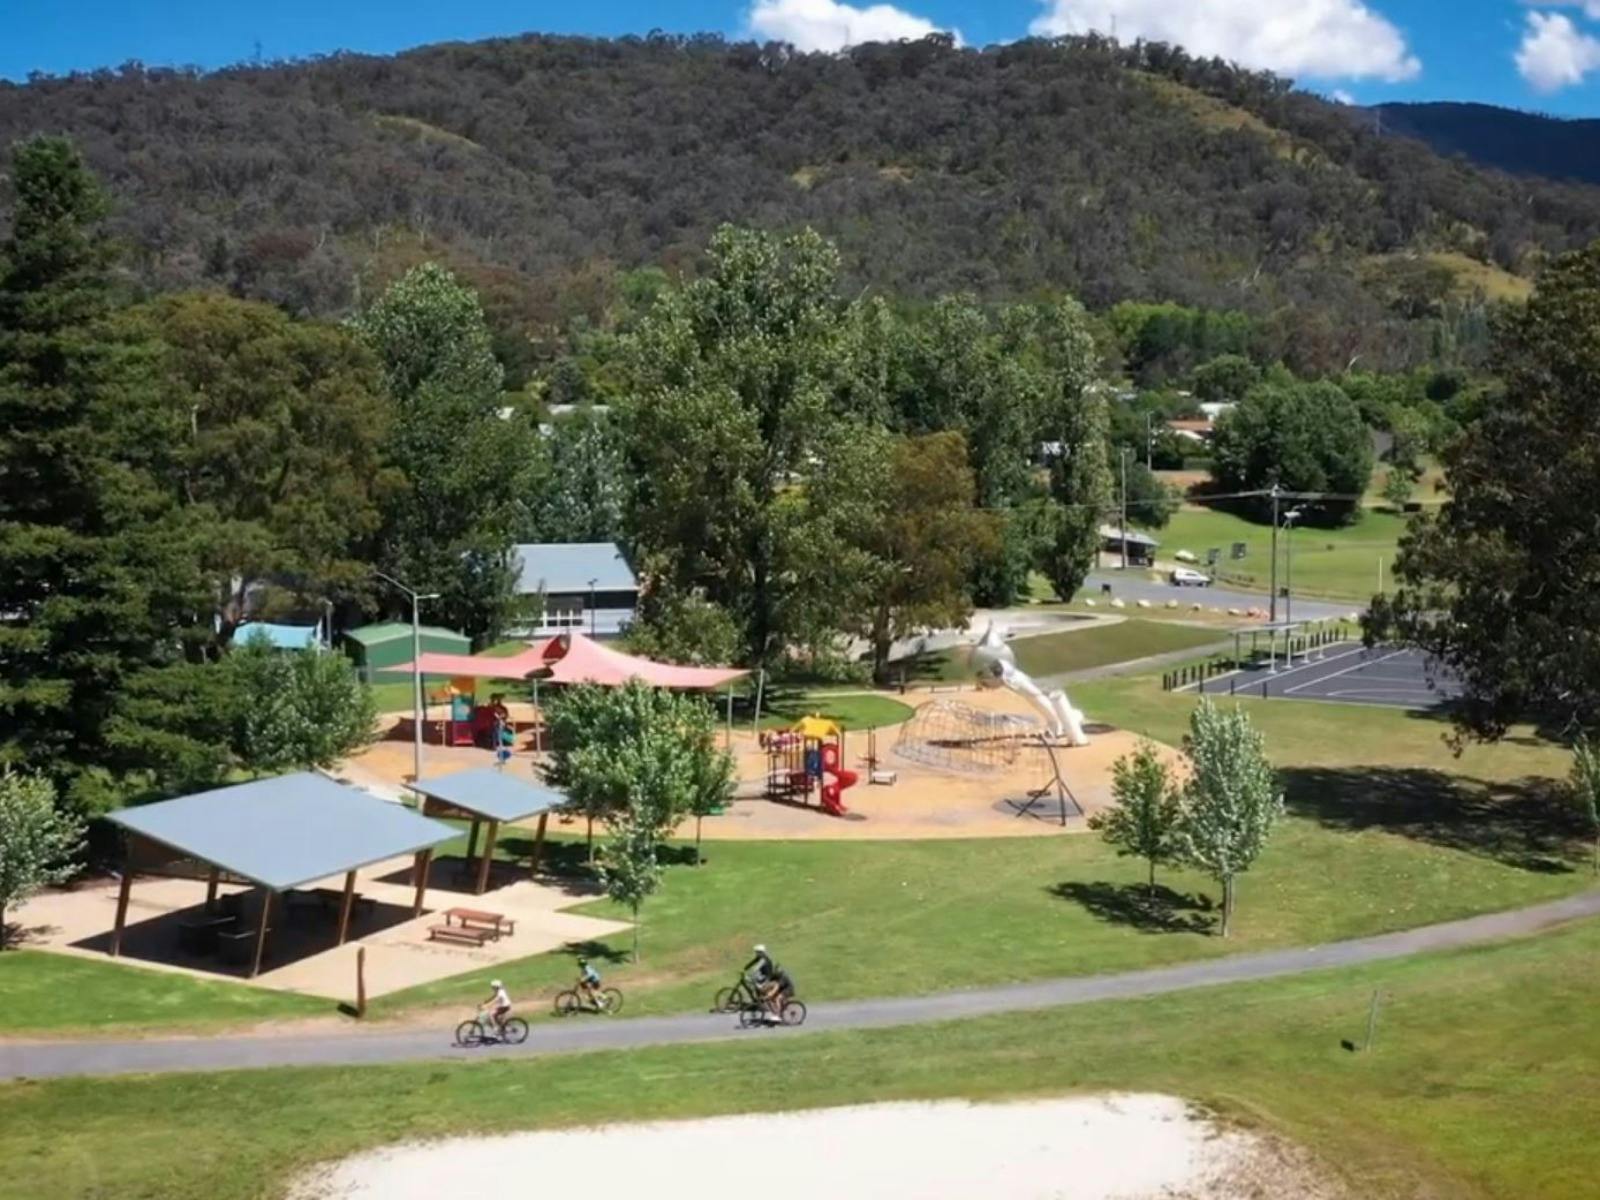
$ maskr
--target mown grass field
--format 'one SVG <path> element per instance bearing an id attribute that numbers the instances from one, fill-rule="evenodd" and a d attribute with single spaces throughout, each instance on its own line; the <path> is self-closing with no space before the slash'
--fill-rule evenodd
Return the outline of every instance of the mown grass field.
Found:
<path id="1" fill-rule="evenodd" d="M 709 843 L 705 867 L 689 866 L 687 847 L 675 852 L 661 892 L 644 906 L 641 964 L 626 962 L 627 935 L 583 948 L 629 996 L 628 1013 L 691 1011 L 703 1006 L 759 940 L 770 943 L 794 972 L 806 998 L 823 999 L 936 990 L 1009 980 L 1121 970 L 1250 950 L 1333 940 L 1535 902 L 1589 886 L 1583 847 L 1549 783 L 1566 773 L 1567 754 L 1521 728 L 1499 747 L 1468 747 L 1458 759 L 1442 739 L 1442 722 L 1379 709 L 1246 699 L 1282 777 L 1291 809 L 1259 864 L 1241 883 L 1236 935 L 1226 942 L 1210 934 L 1218 892 L 1213 882 L 1192 873 L 1163 871 L 1156 900 L 1142 898 L 1142 864 L 1118 857 L 1094 837 L 907 842 Z M 125 1003 L 130 967 L 86 962 L 74 986 L 75 1002 L 101 1015 L 94 1028 L 256 1019 L 227 983 L 178 1004 L 142 1007 Z M 535 1016 L 574 973 L 575 949 L 521 960 L 385 997 L 372 1010 L 379 1019 L 469 1003 L 496 973 Z M 1148 679 L 1119 678 L 1073 687 L 1072 698 L 1090 717 L 1179 744 L 1194 698 L 1162 692 Z M 26 982 L 56 960 L 34 953 L 0 959 L 0 1031 L 59 1029 L 51 981 Z M 550 859 L 576 875 L 585 872 L 580 841 L 559 841 Z M 527 852 L 527 836 L 511 833 L 501 842 L 507 856 Z M 140 971 L 140 984 L 160 991 L 170 978 Z M 623 916 L 602 900 L 579 911 Z"/>
<path id="2" fill-rule="evenodd" d="M 1296 594 L 1365 602 L 1377 591 L 1380 560 L 1387 589 L 1398 542 L 1408 519 L 1390 511 L 1368 508 L 1354 525 L 1337 529 L 1297 528 L 1289 535 L 1280 534 L 1280 586 L 1285 585 L 1286 557 L 1292 544 L 1293 586 Z M 1271 525 L 1252 523 L 1232 514 L 1195 506 L 1185 506 L 1174 515 L 1169 525 L 1155 534 L 1161 541 L 1159 556 L 1169 560 L 1176 550 L 1188 549 L 1204 562 L 1208 549 L 1222 550 L 1217 569 L 1221 583 L 1268 592 L 1271 567 Z M 1229 558 L 1233 543 L 1245 543 L 1247 555 L 1239 561 Z"/>
<path id="3" fill-rule="evenodd" d="M 1226 639 L 1226 634 L 1218 629 L 1140 616 L 1079 629 L 1020 637 L 1011 642 L 1018 665 L 1037 678 L 1110 665 L 1155 655 L 1213 644 Z M 971 647 L 958 647 L 925 655 L 907 664 L 907 678 L 913 680 L 963 681 L 972 679 Z"/>
<path id="4" fill-rule="evenodd" d="M 1449 1197 L 1453 1200 L 1589 1200 L 1600 1175 L 1600 1092 L 1592 1086 L 1600 1053 L 1600 1023 L 1592 1019 L 1595 962 L 1600 958 L 1600 922 L 1589 921 L 1533 939 L 1281 980 L 940 1025 L 790 1037 L 752 1036 L 748 1041 L 523 1060 L 458 1061 L 355 1069 L 296 1069 L 0 1085 L 0 1154 L 9 1165 L 6 1196 L 16 1200 L 259 1200 L 278 1196 L 295 1173 L 332 1158 L 394 1141 L 543 1127 L 930 1098 L 1000 1099 L 1079 1092 L 1152 1090 L 1188 1096 L 1233 1120 L 1295 1138 L 1364 1199 Z M 722 1181 L 713 1162 L 670 1167 L 673 1178 L 695 1178 L 709 1188 Z M 1373 1049 L 1361 1051 L 1369 1001 L 1375 988 L 1385 996 Z M 604 1193 L 607 1164 L 596 1162 L 592 1181 Z"/>

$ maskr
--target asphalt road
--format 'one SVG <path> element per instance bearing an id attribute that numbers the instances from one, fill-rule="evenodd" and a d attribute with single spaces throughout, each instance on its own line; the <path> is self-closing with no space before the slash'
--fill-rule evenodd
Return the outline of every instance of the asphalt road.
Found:
<path id="1" fill-rule="evenodd" d="M 1600 890 L 1592 890 L 1561 900 L 1521 909 L 1331 944 L 1252 954 L 1119 974 L 1054 979 L 1025 984 L 923 996 L 815 1004 L 804 1028 L 740 1030 L 731 1016 L 706 1014 L 617 1020 L 590 1019 L 536 1023 L 523 1046 L 464 1049 L 452 1045 L 450 1030 L 355 1032 L 342 1036 L 245 1036 L 154 1040 L 0 1043 L 0 1079 L 306 1066 L 357 1065 L 487 1057 L 518 1057 L 746 1038 L 796 1037 L 819 1032 L 905 1025 L 1145 996 L 1375 962 L 1531 934 L 1563 922 L 1600 915 Z"/>
<path id="2" fill-rule="evenodd" d="M 1101 585 L 1111 585 L 1114 595 L 1130 602 L 1143 598 L 1158 606 L 1164 606 L 1168 600 L 1175 600 L 1184 608 L 1198 602 L 1210 607 L 1247 609 L 1258 606 L 1266 609 L 1270 599 L 1267 594 L 1237 591 L 1218 586 L 1200 587 L 1176 587 L 1164 581 L 1152 581 L 1141 571 L 1131 569 L 1126 576 L 1119 571 L 1097 571 L 1091 573 L 1079 595 L 1100 601 Z M 1321 620 L 1342 617 L 1365 606 L 1355 603 L 1338 603 L 1292 597 L 1292 615 L 1294 620 Z M 1284 604 L 1280 599 L 1279 617 L 1284 620 Z"/>

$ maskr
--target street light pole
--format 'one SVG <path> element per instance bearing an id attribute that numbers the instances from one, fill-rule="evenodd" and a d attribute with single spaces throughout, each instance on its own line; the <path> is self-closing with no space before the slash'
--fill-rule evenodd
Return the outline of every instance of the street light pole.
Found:
<path id="1" fill-rule="evenodd" d="M 1127 471 L 1128 451 L 1127 446 L 1122 446 L 1120 454 L 1121 482 L 1120 526 L 1121 566 L 1125 572 L 1128 567 L 1127 528 Z"/>
<path id="2" fill-rule="evenodd" d="M 384 572 L 375 570 L 373 574 L 389 583 L 409 597 L 412 611 L 413 677 L 413 782 L 420 783 L 422 776 L 423 752 L 422 748 L 423 694 L 420 639 L 420 601 L 439 598 L 437 593 L 422 594 Z"/>
<path id="3" fill-rule="evenodd" d="M 1302 509 L 1295 508 L 1284 514 L 1285 536 L 1285 573 L 1286 577 L 1285 594 L 1285 623 L 1292 622 L 1292 534 L 1294 523 L 1302 514 Z"/>
<path id="4" fill-rule="evenodd" d="M 1276 624 L 1278 591 L 1276 582 L 1277 578 L 1278 551 L 1277 542 L 1279 519 L 1279 505 L 1280 495 L 1278 485 L 1274 482 L 1269 493 L 1272 502 L 1271 529 L 1269 619 L 1269 623 Z"/>

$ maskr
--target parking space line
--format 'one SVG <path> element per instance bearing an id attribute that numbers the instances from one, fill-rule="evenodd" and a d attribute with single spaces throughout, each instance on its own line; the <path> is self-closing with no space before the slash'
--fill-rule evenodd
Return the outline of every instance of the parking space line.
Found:
<path id="1" fill-rule="evenodd" d="M 1282 694 L 1290 695 L 1301 690 L 1360 670 L 1367 663 L 1358 663 L 1352 666 L 1308 680 L 1300 684 L 1282 690 Z M 1370 665 L 1377 665 L 1407 653 L 1407 650 L 1399 650 L 1375 660 L 1371 660 Z"/>

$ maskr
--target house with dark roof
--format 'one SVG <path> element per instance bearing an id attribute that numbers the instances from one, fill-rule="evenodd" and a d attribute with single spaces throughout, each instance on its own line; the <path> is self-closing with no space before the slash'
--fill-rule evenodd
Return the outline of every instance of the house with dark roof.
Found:
<path id="1" fill-rule="evenodd" d="M 516 592 L 529 601 L 530 616 L 524 626 L 511 632 L 519 637 L 550 636 L 577 630 L 597 639 L 616 637 L 635 617 L 639 587 L 636 577 L 619 547 L 611 542 L 588 543 L 539 543 L 514 545 L 511 561 L 518 574 Z"/>

